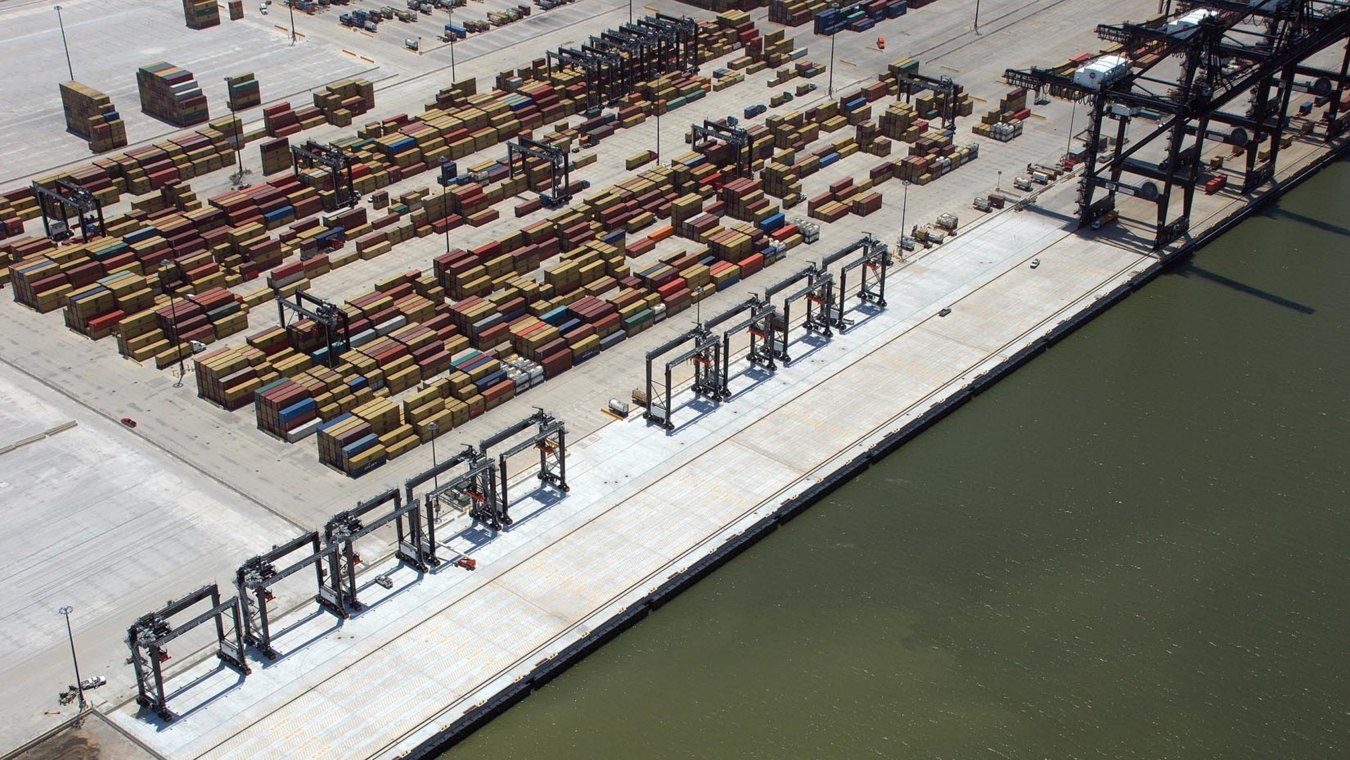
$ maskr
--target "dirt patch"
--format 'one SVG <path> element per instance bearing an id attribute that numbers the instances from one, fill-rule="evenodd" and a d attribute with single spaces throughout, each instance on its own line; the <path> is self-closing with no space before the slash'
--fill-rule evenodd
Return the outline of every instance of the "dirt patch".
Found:
<path id="1" fill-rule="evenodd" d="M 98 740 L 82 727 L 67 727 L 20 754 L 13 756 L 11 760 L 101 760 L 106 757 L 102 754 Z"/>
<path id="2" fill-rule="evenodd" d="M 155 756 L 147 752 L 111 726 L 104 717 L 96 712 L 85 716 L 79 725 L 69 725 L 47 736 L 41 741 L 19 753 L 4 756 L 5 760 L 153 760 Z"/>

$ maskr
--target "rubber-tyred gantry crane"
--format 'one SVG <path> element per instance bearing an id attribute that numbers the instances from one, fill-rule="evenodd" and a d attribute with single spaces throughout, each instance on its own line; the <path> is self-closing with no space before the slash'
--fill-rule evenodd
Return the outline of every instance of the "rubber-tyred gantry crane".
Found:
<path id="1" fill-rule="evenodd" d="M 164 686 L 163 664 L 170 659 L 169 644 L 200 625 L 214 623 L 218 658 L 245 677 L 252 671 L 245 660 L 240 607 L 236 596 L 223 601 L 218 588 L 214 582 L 167 604 L 162 608 L 139 618 L 129 627 L 127 639 L 137 686 L 136 700 L 139 705 L 152 711 L 165 721 L 172 721 L 176 717 L 169 708 Z M 178 622 L 173 619 L 205 602 L 209 605 L 189 620 Z"/>
<path id="2" fill-rule="evenodd" d="M 316 586 L 321 594 L 325 580 L 324 565 L 332 551 L 331 547 L 322 545 L 318 531 L 310 531 L 263 554 L 250 558 L 236 570 L 236 586 L 240 602 L 244 643 L 254 647 L 269 659 L 275 659 L 280 655 L 273 645 L 269 605 L 275 599 L 271 587 L 289 577 L 310 568 L 314 570 Z"/>
<path id="3" fill-rule="evenodd" d="M 31 190 L 38 203 L 44 226 L 44 235 L 55 241 L 67 240 L 74 234 L 69 223 L 72 215 L 76 218 L 82 241 L 87 242 L 93 237 L 104 236 L 106 232 L 101 202 L 89 191 L 74 181 L 58 177 L 49 188 L 36 182 L 32 183 Z"/>
<path id="4" fill-rule="evenodd" d="M 327 169 L 333 186 L 335 207 L 325 209 L 331 211 L 336 210 L 336 206 L 353 207 L 361 200 L 354 187 L 352 161 L 350 156 L 341 147 L 332 144 L 324 145 L 312 139 L 301 145 L 291 147 L 293 173 L 298 180 L 302 177 L 302 170 L 321 166 Z"/>

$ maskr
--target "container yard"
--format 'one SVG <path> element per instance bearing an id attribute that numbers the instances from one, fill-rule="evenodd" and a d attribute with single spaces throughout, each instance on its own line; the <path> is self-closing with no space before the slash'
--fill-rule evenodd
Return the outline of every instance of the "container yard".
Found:
<path id="1" fill-rule="evenodd" d="M 323 3 L 164 7 L 133 1 L 62 6 L 0 6 L 0 49 L 30 110 L 0 116 L 0 432 L 0 502 L 25 506 L 8 543 L 21 560 L 0 623 L 15 645 L 1 664 L 12 685 L 0 749 L 41 752 L 87 701 L 104 739 L 130 757 L 433 756 L 834 486 L 1344 150 L 1350 11 L 1316 2 L 1160 14 L 1152 2 L 868 2 L 857 4 L 663 1 L 633 9 L 615 2 L 407 3 L 407 9 Z M 81 673 L 108 683 L 56 703 L 70 677 L 70 649 L 51 610 L 70 604 Z M 138 25 L 163 34 L 151 52 L 113 43 L 111 30 Z M 1233 41 L 1301 19 L 1272 51 Z"/>

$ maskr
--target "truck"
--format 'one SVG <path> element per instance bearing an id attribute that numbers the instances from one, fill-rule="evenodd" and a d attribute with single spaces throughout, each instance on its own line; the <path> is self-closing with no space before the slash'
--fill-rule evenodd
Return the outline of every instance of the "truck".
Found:
<path id="1" fill-rule="evenodd" d="M 1027 191 L 1032 191 L 1032 182 L 1030 178 L 1025 176 L 1018 176 L 1013 180 L 1013 184 L 1016 189 Z"/>
<path id="2" fill-rule="evenodd" d="M 936 226 L 942 229 L 953 232 L 957 229 L 958 223 L 958 217 L 950 213 L 941 213 L 936 220 Z"/>
<path id="3" fill-rule="evenodd" d="M 1115 209 L 1111 209 L 1093 220 L 1091 227 L 1094 231 L 1099 230 L 1104 226 L 1108 225 L 1113 222 L 1118 218 L 1118 213 Z"/>
<path id="4" fill-rule="evenodd" d="M 340 14 L 339 21 L 342 25 L 355 28 L 362 29 L 373 32 L 377 30 L 377 25 L 381 18 L 378 12 L 361 9 L 357 9 L 349 13 Z"/>
<path id="5" fill-rule="evenodd" d="M 745 108 L 743 113 L 744 119 L 750 119 L 764 113 L 768 108 L 763 104 L 753 104 Z"/>
<path id="6" fill-rule="evenodd" d="M 972 207 L 979 211 L 986 212 L 991 211 L 992 207 L 989 197 L 984 195 L 978 195 L 974 197 Z"/>

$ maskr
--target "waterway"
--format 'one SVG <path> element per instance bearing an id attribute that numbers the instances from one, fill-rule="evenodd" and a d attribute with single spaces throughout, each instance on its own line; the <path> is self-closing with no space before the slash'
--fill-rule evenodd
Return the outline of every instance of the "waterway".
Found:
<path id="1" fill-rule="evenodd" d="M 1212 244 L 854 480 L 459 745 L 447 757 L 538 758 L 975 758 L 1329 758 L 1350 756 L 1350 324 L 1350 162 L 1324 170 L 1274 207 Z"/>

